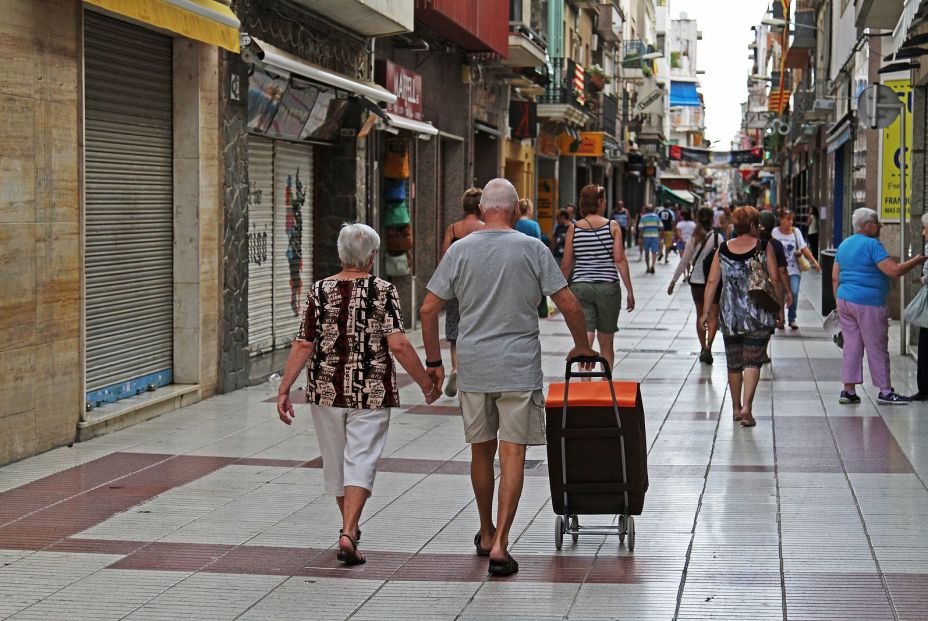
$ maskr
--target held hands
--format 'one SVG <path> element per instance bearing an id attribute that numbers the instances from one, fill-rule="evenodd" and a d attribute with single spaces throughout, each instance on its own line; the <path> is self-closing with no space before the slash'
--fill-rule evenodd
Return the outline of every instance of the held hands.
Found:
<path id="1" fill-rule="evenodd" d="M 436 400 L 437 400 L 441 393 L 441 383 L 436 384 L 434 379 L 430 373 L 428 381 L 419 384 L 424 396 L 426 404 L 431 404 Z M 434 369 L 429 369 L 430 371 Z"/>
<path id="2" fill-rule="evenodd" d="M 280 420 L 286 424 L 291 425 L 295 417 L 295 412 L 288 393 L 279 393 L 277 397 L 277 410 Z"/>
<path id="3" fill-rule="evenodd" d="M 440 396 L 444 381 L 445 375 L 443 366 L 439 367 L 427 367 L 426 371 L 431 381 L 431 386 L 426 386 L 420 385 L 426 400 L 426 404 L 431 404 Z"/>

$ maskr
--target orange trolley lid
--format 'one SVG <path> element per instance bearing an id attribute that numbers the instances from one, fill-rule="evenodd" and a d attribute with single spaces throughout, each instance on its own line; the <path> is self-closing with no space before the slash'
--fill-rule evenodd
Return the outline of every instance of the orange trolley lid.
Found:
<path id="1" fill-rule="evenodd" d="M 568 406 L 612 406 L 612 397 L 608 384 L 604 381 L 594 381 L 588 382 L 572 381 L 568 395 Z M 623 408 L 635 408 L 638 391 L 638 382 L 616 381 L 613 384 L 618 405 Z M 551 383 L 549 387 L 546 402 L 546 407 L 558 408 L 563 406 L 564 400 L 565 383 Z"/>

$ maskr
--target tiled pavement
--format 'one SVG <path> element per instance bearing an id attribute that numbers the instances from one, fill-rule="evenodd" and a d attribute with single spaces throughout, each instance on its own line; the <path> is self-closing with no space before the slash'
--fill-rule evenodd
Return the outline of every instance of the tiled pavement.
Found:
<path id="1" fill-rule="evenodd" d="M 324 494 L 316 441 L 306 406 L 298 406 L 297 424 L 288 428 L 277 421 L 268 385 L 213 398 L 129 429 L 0 468 L 0 618 L 27 619 L 674 619 L 928 619 L 928 447 L 928 411 L 922 404 L 903 408 L 876 406 L 873 389 L 866 387 L 862 406 L 838 406 L 840 353 L 822 332 L 814 307 L 819 285 L 816 275 L 805 277 L 799 332 L 778 335 L 772 344 L 773 366 L 765 369 L 756 404 L 758 427 L 747 430 L 732 425 L 720 339 L 714 368 L 698 364 L 689 292 L 683 286 L 672 299 L 664 293 L 672 266 L 661 266 L 655 277 L 633 264 L 639 310 L 621 317 L 617 377 L 641 381 L 647 420 L 651 486 L 637 528 L 637 548 L 631 553 L 614 538 L 588 536 L 555 552 L 544 447 L 530 449 L 523 503 L 514 526 L 514 552 L 523 570 L 509 579 L 487 579 L 484 561 L 472 556 L 476 517 L 467 475 L 469 458 L 453 399 L 425 407 L 407 378 L 401 395 L 412 408 L 396 410 L 376 487 L 362 524 L 367 565 L 346 570 L 333 558 L 338 526 L 336 504 Z M 543 321 L 546 375 L 559 378 L 570 342 L 560 317 Z M 893 371 L 897 389 L 912 391 L 913 361 L 895 357 Z"/>

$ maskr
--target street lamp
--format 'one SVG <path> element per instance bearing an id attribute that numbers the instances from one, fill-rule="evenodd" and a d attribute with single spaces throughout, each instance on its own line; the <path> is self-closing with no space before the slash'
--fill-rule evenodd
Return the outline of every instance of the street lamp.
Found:
<path id="1" fill-rule="evenodd" d="M 654 60 L 659 58 L 663 58 L 663 54 L 659 52 L 653 52 L 644 54 L 637 57 L 637 59 L 642 60 Z"/>

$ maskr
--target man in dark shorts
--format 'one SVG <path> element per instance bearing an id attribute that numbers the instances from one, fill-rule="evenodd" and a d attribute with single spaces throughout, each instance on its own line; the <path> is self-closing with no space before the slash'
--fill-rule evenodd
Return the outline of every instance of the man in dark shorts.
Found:
<path id="1" fill-rule="evenodd" d="M 660 219 L 663 227 L 661 249 L 665 264 L 669 262 L 669 255 L 673 245 L 673 239 L 676 220 L 676 213 L 668 204 L 658 209 L 656 213 Z M 658 256 L 659 261 L 662 256 Z"/>

